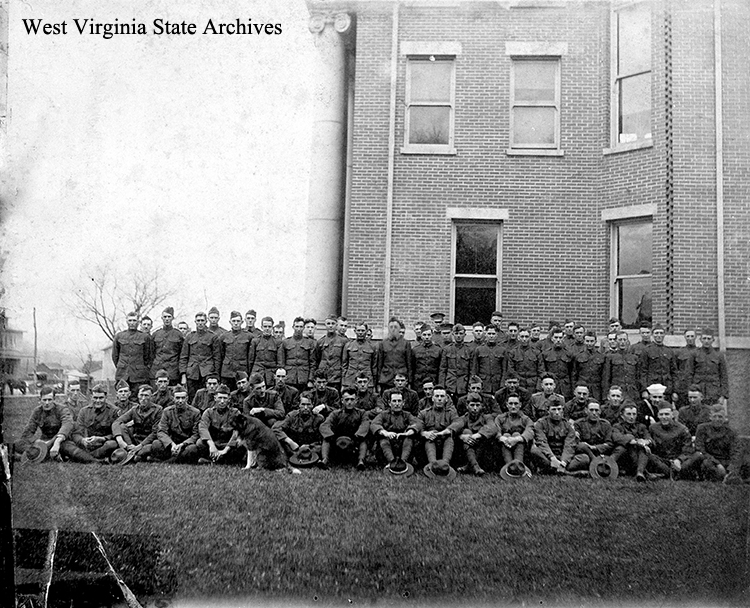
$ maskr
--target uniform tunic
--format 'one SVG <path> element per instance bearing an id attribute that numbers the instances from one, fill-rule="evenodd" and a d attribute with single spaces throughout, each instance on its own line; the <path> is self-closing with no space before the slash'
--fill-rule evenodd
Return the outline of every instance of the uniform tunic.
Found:
<path id="1" fill-rule="evenodd" d="M 457 395 L 465 395 L 468 391 L 468 386 L 471 373 L 472 354 L 470 349 L 466 343 L 455 343 L 444 347 L 441 360 L 439 379 L 439 384 L 443 385 L 449 393 Z"/>
<path id="2" fill-rule="evenodd" d="M 213 406 L 216 393 L 215 392 L 211 393 L 206 388 L 202 388 L 197 391 L 193 400 L 192 406 L 196 408 L 202 412 Z"/>
<path id="3" fill-rule="evenodd" d="M 525 389 L 519 386 L 515 391 L 511 392 L 507 387 L 503 387 L 494 394 L 494 398 L 501 413 L 508 411 L 507 404 L 509 397 L 514 396 L 519 397 L 523 411 L 530 414 L 531 393 Z"/>
<path id="4" fill-rule="evenodd" d="M 112 425 L 112 429 L 114 437 L 122 436 L 125 430 L 125 426 L 131 421 L 133 424 L 129 431 L 130 436 L 134 442 L 146 444 L 153 442 L 156 438 L 157 429 L 160 421 L 163 408 L 151 402 L 148 406 L 144 407 L 140 404 L 132 408 L 118 417 Z"/>
<path id="5" fill-rule="evenodd" d="M 313 407 L 313 408 L 323 404 L 326 407 L 321 411 L 321 415 L 326 416 L 334 410 L 338 409 L 341 405 L 340 400 L 340 395 L 336 389 L 327 386 L 321 394 L 314 388 L 303 392 L 300 397 L 305 396 L 309 398 Z"/>
<path id="6" fill-rule="evenodd" d="M 105 403 L 104 407 L 98 410 L 92 405 L 88 405 L 81 410 L 78 415 L 73 435 L 75 439 L 97 436 L 107 439 L 113 439 L 112 425 L 119 416 L 118 412 L 115 407 Z M 78 440 L 79 447 L 83 447 Z"/>
<path id="7" fill-rule="evenodd" d="M 149 370 L 154 358 L 154 344 L 153 339 L 149 334 L 136 330 L 126 330 L 117 333 L 113 342 L 112 357 L 113 362 L 116 367 L 115 381 L 124 380 L 130 383 L 148 383 L 150 376 Z"/>
<path id="8" fill-rule="evenodd" d="M 370 428 L 375 436 L 384 430 L 389 432 L 402 433 L 410 429 L 418 432 L 420 424 L 419 420 L 412 414 L 403 410 L 397 413 L 390 410 L 379 413 L 372 421 Z"/>
<path id="9" fill-rule="evenodd" d="M 207 443 L 209 440 L 213 440 L 216 445 L 223 447 L 230 439 L 234 431 L 231 422 L 235 415 L 239 414 L 239 410 L 232 407 L 227 407 L 222 413 L 217 407 L 213 406 L 203 412 L 200 419 L 198 426 L 199 439 Z"/>
<path id="10" fill-rule="evenodd" d="M 565 404 L 565 400 L 562 395 L 555 393 L 547 396 L 543 391 L 535 393 L 531 396 L 530 409 L 529 415 L 531 419 L 535 421 L 547 415 L 550 405 L 559 405 L 564 408 Z"/>
<path id="11" fill-rule="evenodd" d="M 605 355 L 604 368 L 602 378 L 602 388 L 603 394 L 608 394 L 610 387 L 614 385 L 620 386 L 623 390 L 623 396 L 633 399 L 638 399 L 640 395 L 639 379 L 640 375 L 639 370 L 639 359 L 638 355 L 628 350 L 623 351 L 619 350 Z"/>
<path id="12" fill-rule="evenodd" d="M 554 456 L 568 463 L 574 455 L 575 447 L 577 442 L 575 432 L 566 420 L 552 421 L 547 415 L 543 418 L 536 421 L 534 425 L 535 433 L 535 445 L 541 452 L 545 456 L 550 459 Z"/>
<path id="13" fill-rule="evenodd" d="M 712 405 L 721 397 L 728 398 L 729 394 L 728 374 L 724 355 L 712 347 L 706 348 L 702 347 L 696 350 L 693 361 L 693 375 L 692 382 L 700 387 L 706 403 Z"/>
<path id="14" fill-rule="evenodd" d="M 293 336 L 283 340 L 278 350 L 278 356 L 280 367 L 284 368 L 287 372 L 287 376 L 286 381 L 290 384 L 298 386 L 305 386 L 312 378 L 315 365 L 315 343 L 312 339 L 303 337 L 299 338 Z"/>
<path id="15" fill-rule="evenodd" d="M 219 336 L 207 330 L 190 332 L 185 339 L 182 348 L 179 365 L 180 373 L 185 374 L 188 379 L 197 380 L 210 374 L 218 374 L 221 367 L 221 348 Z"/>
<path id="16" fill-rule="evenodd" d="M 370 429 L 370 419 L 367 411 L 357 407 L 349 411 L 343 408 L 331 412 L 320 427 L 320 433 L 326 439 L 331 439 L 342 436 L 355 437 L 362 439 L 366 438 Z"/>
<path id="17" fill-rule="evenodd" d="M 257 394 L 252 394 L 243 401 L 242 412 L 248 416 L 254 416 L 269 427 L 273 426 L 274 422 L 278 420 L 282 420 L 285 416 L 285 412 L 283 404 L 276 391 L 267 390 L 264 396 Z M 255 408 L 262 408 L 263 412 L 256 414 L 251 414 L 250 411 Z"/>
<path id="18" fill-rule="evenodd" d="M 721 464 L 727 467 L 734 457 L 737 446 L 737 433 L 730 427 L 726 424 L 716 425 L 710 422 L 698 425 L 695 440 L 695 446 L 697 450 L 707 457 L 713 458 Z"/>
<path id="19" fill-rule="evenodd" d="M 493 394 L 502 388 L 507 366 L 506 356 L 508 351 L 502 344 L 494 343 L 495 344 L 484 343 L 476 348 L 474 352 L 472 366 L 472 375 L 477 375 L 482 379 L 483 387 L 483 391 L 488 393 Z"/>
<path id="20" fill-rule="evenodd" d="M 412 360 L 411 367 L 412 376 L 409 378 L 412 389 L 418 392 L 422 390 L 424 382 L 428 380 L 436 383 L 439 377 L 439 373 L 442 350 L 440 346 L 432 342 L 429 347 L 422 343 L 420 343 L 411 348 L 411 356 Z"/>
<path id="21" fill-rule="evenodd" d="M 573 363 L 573 371 L 572 375 L 574 387 L 582 383 L 589 387 L 591 395 L 595 400 L 602 400 L 602 377 L 605 359 L 604 355 L 593 349 L 584 349 L 574 356 Z"/>
<path id="22" fill-rule="evenodd" d="M 220 377 L 234 380 L 237 372 L 242 372 L 249 373 L 251 360 L 250 351 L 251 336 L 247 332 L 241 330 L 233 330 L 224 332 L 220 337 L 221 361 L 222 361 Z"/>
<path id="23" fill-rule="evenodd" d="M 519 433 L 527 444 L 531 442 L 535 435 L 534 424 L 532 420 L 526 415 L 520 412 L 516 414 L 512 414 L 508 411 L 495 416 L 494 423 L 499 435 L 513 435 L 513 433 Z"/>
<path id="24" fill-rule="evenodd" d="M 273 386 L 275 373 L 279 366 L 279 354 L 278 352 L 281 342 L 272 336 L 260 335 L 262 336 L 252 338 L 250 349 L 250 357 L 251 373 L 261 373 L 263 376 L 268 386 Z"/>
<path id="25" fill-rule="evenodd" d="M 519 377 L 521 387 L 533 393 L 536 389 L 538 380 L 543 372 L 543 365 L 539 351 L 534 347 L 529 344 L 523 345 L 518 343 L 518 347 L 508 350 L 508 371 L 514 371 Z"/>
<path id="26" fill-rule="evenodd" d="M 346 387 L 355 385 L 357 376 L 362 375 L 366 376 L 373 384 L 377 374 L 377 362 L 376 347 L 368 340 L 355 340 L 348 342 L 344 348 L 342 361 L 343 373 L 342 386 Z"/>
<path id="27" fill-rule="evenodd" d="M 666 427 L 659 423 L 652 424 L 649 429 L 650 434 L 653 442 L 652 446 L 652 450 L 655 455 L 665 459 L 671 460 L 678 459 L 683 460 L 693 453 L 692 438 L 687 428 L 683 425 L 677 422 L 673 422 Z"/>
<path id="28" fill-rule="evenodd" d="M 678 414 L 678 422 L 686 426 L 692 435 L 695 436 L 699 425 L 710 421 L 710 409 L 704 405 L 699 406 L 698 408 L 688 405 L 679 409 Z"/>
<path id="29" fill-rule="evenodd" d="M 608 454 L 612 451 L 614 444 L 612 437 L 612 426 L 609 421 L 600 418 L 595 422 L 591 422 L 587 417 L 579 419 L 574 422 L 574 428 L 578 435 L 579 441 L 584 442 L 595 448 L 601 454 Z"/>
<path id="30" fill-rule="evenodd" d="M 180 407 L 173 405 L 167 407 L 163 410 L 157 430 L 157 438 L 166 449 L 173 443 L 181 443 L 186 442 L 186 445 L 191 445 L 197 442 L 198 436 L 198 425 L 202 415 L 201 411 L 196 408 L 186 404 Z"/>
<path id="31" fill-rule="evenodd" d="M 382 392 L 381 407 L 384 409 L 390 409 L 390 399 L 392 394 L 402 394 L 404 405 L 404 410 L 416 415 L 419 413 L 419 397 L 417 392 L 406 387 L 402 388 L 403 389 L 391 388 Z"/>
<path id="32" fill-rule="evenodd" d="M 677 371 L 675 351 L 669 347 L 652 342 L 644 348 L 640 357 L 640 386 L 644 388 L 656 383 L 660 383 L 667 387 L 665 393 L 669 399 L 674 389 L 674 383 Z"/>
<path id="33" fill-rule="evenodd" d="M 317 370 L 325 373 L 329 383 L 336 384 L 341 384 L 343 379 L 343 351 L 349 340 L 337 333 L 332 336 L 325 335 L 317 341 Z"/>
<path id="34" fill-rule="evenodd" d="M 392 385 L 396 374 L 399 373 L 403 374 L 408 380 L 411 376 L 411 347 L 409 342 L 400 337 L 393 339 L 389 337 L 381 341 L 377 350 L 377 380 L 380 385 Z"/>
<path id="35" fill-rule="evenodd" d="M 322 439 L 320 428 L 325 419 L 322 415 L 310 412 L 304 416 L 300 410 L 295 410 L 286 415 L 285 419 L 276 421 L 271 428 L 279 441 L 290 439 L 301 445 L 319 444 Z"/>
<path id="36" fill-rule="evenodd" d="M 572 366 L 572 359 L 571 355 L 565 347 L 556 345 L 551 348 L 544 351 L 541 356 L 545 372 L 553 375 L 557 382 L 557 391 L 568 399 L 572 396 L 571 378 Z"/>
<path id="37" fill-rule="evenodd" d="M 154 332 L 153 337 L 155 352 L 155 356 L 151 368 L 151 377 L 155 377 L 155 374 L 161 369 L 166 370 L 169 376 L 170 384 L 176 384 L 180 381 L 179 361 L 184 338 L 181 332 L 172 326 L 168 329 L 162 327 Z"/>
<path id="38" fill-rule="evenodd" d="M 483 439 L 491 439 L 496 436 L 498 431 L 493 416 L 489 414 L 480 413 L 475 416 L 470 413 L 472 412 L 468 412 L 463 416 L 459 418 L 460 422 L 456 421 L 456 430 L 459 435 L 466 434 L 472 434 L 479 433 Z"/>
<path id="39" fill-rule="evenodd" d="M 33 442 L 37 430 L 41 430 L 41 440 L 46 441 L 53 439 L 58 435 L 62 435 L 66 439 L 71 435 L 74 429 L 74 422 L 73 417 L 68 407 L 62 404 L 54 403 L 53 407 L 49 411 L 45 411 L 40 404 L 35 407 L 23 432 L 18 442 L 24 446 L 28 445 Z"/>

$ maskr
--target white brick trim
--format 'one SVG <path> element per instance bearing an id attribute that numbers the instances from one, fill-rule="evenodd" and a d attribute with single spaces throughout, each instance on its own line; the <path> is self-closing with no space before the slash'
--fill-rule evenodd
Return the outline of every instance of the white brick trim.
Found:
<path id="1" fill-rule="evenodd" d="M 462 50 L 462 46 L 461 42 L 455 41 L 402 41 L 400 44 L 400 54 L 403 56 L 426 56 L 431 55 L 454 56 L 461 55 Z"/>
<path id="2" fill-rule="evenodd" d="M 525 41 L 521 42 L 505 42 L 505 54 L 509 56 L 562 56 L 568 54 L 568 44 L 564 42 Z"/>
<path id="3" fill-rule="evenodd" d="M 655 216 L 657 211 L 657 203 L 652 203 L 648 204 L 636 205 L 606 209 L 601 211 L 601 222 L 614 221 L 642 217 Z"/>
<path id="4" fill-rule="evenodd" d="M 484 208 L 462 207 L 448 207 L 446 210 L 446 218 L 453 220 L 477 220 L 506 221 L 509 219 L 509 210 L 506 208 Z"/>

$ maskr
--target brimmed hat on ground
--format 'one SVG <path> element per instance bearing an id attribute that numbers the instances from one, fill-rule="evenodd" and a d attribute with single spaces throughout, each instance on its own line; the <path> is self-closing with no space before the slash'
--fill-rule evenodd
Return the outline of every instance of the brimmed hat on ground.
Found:
<path id="1" fill-rule="evenodd" d="M 384 472 L 386 475 L 390 475 L 398 477 L 410 477 L 414 472 L 414 467 L 400 458 L 397 458 L 384 468 Z"/>
<path id="2" fill-rule="evenodd" d="M 116 464 L 121 462 L 128 456 L 128 452 L 123 448 L 117 448 L 110 454 L 109 459 L 112 464 Z"/>
<path id="3" fill-rule="evenodd" d="M 138 453 L 136 450 L 127 451 L 126 449 L 127 453 L 123 459 L 118 463 L 121 465 L 125 465 L 130 463 L 133 462 Z"/>
<path id="4" fill-rule="evenodd" d="M 619 468 L 613 457 L 597 456 L 591 462 L 589 468 L 589 472 L 592 478 L 599 479 L 616 479 L 619 474 Z"/>
<path id="5" fill-rule="evenodd" d="M 350 437 L 346 436 L 341 436 L 336 439 L 336 445 L 339 450 L 345 451 L 351 449 L 354 443 Z"/>
<path id="6" fill-rule="evenodd" d="M 302 445 L 289 459 L 290 464 L 301 467 L 311 466 L 317 463 L 319 458 L 316 452 L 308 445 Z"/>
<path id="7" fill-rule="evenodd" d="M 33 444 L 28 447 L 23 454 L 22 458 L 22 462 L 27 462 L 32 464 L 36 464 L 44 461 L 48 453 L 48 447 L 45 441 L 40 440 L 36 440 Z"/>
<path id="8" fill-rule="evenodd" d="M 424 467 L 423 472 L 429 479 L 437 479 L 443 481 L 453 481 L 458 473 L 449 464 L 446 460 L 440 459 L 428 464 Z"/>
<path id="9" fill-rule="evenodd" d="M 501 468 L 500 475 L 503 480 L 508 481 L 512 481 L 520 479 L 530 478 L 532 476 L 530 471 L 521 460 L 516 459 L 506 464 Z"/>

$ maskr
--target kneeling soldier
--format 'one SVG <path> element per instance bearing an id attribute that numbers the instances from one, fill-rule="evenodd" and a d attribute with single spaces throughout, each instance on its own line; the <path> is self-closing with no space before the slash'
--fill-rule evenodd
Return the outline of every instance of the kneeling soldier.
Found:
<path id="1" fill-rule="evenodd" d="M 107 458 L 118 446 L 112 431 L 112 425 L 118 417 L 118 413 L 115 407 L 106 402 L 107 390 L 105 385 L 99 384 L 92 389 L 92 403 L 82 408 L 78 415 L 76 426 L 71 438 L 78 447 L 86 451 L 94 458 L 99 460 Z"/>
<path id="2" fill-rule="evenodd" d="M 467 399 L 467 413 L 460 419 L 461 424 L 456 426 L 460 441 L 468 461 L 468 465 L 457 468 L 460 473 L 470 472 L 478 476 L 483 476 L 485 472 L 479 463 L 478 454 L 487 444 L 487 440 L 497 435 L 497 429 L 494 423 L 492 415 L 483 412 L 484 408 L 481 396 L 477 395 L 469 395 Z"/>
<path id="3" fill-rule="evenodd" d="M 367 440 L 370 424 L 368 412 L 355 406 L 357 402 L 357 390 L 351 387 L 342 390 L 342 399 L 343 407 L 331 413 L 320 427 L 320 432 L 323 438 L 321 468 L 328 468 L 332 450 L 338 446 L 338 439 L 344 437 L 348 438 L 356 442 L 358 460 L 357 465 L 358 470 L 364 470 L 367 451 Z"/>
<path id="4" fill-rule="evenodd" d="M 390 397 L 390 409 L 377 415 L 371 422 L 371 430 L 374 436 L 379 439 L 379 445 L 387 464 L 391 464 L 395 460 L 394 449 L 400 452 L 400 457 L 405 463 L 410 459 L 413 443 L 412 437 L 418 432 L 420 421 L 411 413 L 404 411 L 404 405 L 403 396 L 399 393 L 392 393 Z"/>
<path id="5" fill-rule="evenodd" d="M 201 411 L 188 404 L 188 393 L 186 387 L 179 385 L 173 388 L 173 396 L 174 404 L 165 408 L 162 413 L 157 432 L 157 438 L 152 445 L 152 457 L 162 460 L 169 459 L 170 462 L 187 463 L 195 464 L 198 459 L 198 450 L 196 444 L 198 437 L 198 424 L 201 417 Z"/>
<path id="6" fill-rule="evenodd" d="M 142 385 L 138 391 L 139 404 L 119 416 L 112 426 L 112 430 L 119 447 L 134 453 L 132 461 L 137 462 L 149 456 L 153 442 L 156 438 L 157 428 L 164 408 L 152 402 L 152 388 L 148 385 Z M 132 427 L 127 424 L 133 422 Z M 127 459 L 123 464 L 131 460 Z"/>

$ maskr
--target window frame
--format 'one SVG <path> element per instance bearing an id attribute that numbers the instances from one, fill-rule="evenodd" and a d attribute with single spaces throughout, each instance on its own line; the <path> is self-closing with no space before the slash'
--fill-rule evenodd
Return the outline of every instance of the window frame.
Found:
<path id="1" fill-rule="evenodd" d="M 509 133 L 509 151 L 516 152 L 540 151 L 545 152 L 561 150 L 561 56 L 547 55 L 511 55 L 509 115 L 510 128 Z M 555 99 L 553 103 L 547 102 L 534 102 L 528 101 L 516 103 L 515 98 L 516 66 L 521 62 L 542 62 L 555 64 Z M 514 123 L 515 115 L 514 111 L 516 107 L 551 107 L 555 108 L 554 133 L 555 141 L 551 144 L 514 144 Z"/>
<path id="2" fill-rule="evenodd" d="M 653 100 L 650 99 L 649 121 L 651 138 L 645 137 L 628 142 L 620 142 L 619 126 L 621 81 L 627 78 L 650 74 L 649 82 L 653 84 L 653 47 L 650 40 L 651 49 L 649 70 L 619 74 L 619 36 L 618 11 L 640 5 L 644 7 L 653 22 L 648 2 L 644 0 L 630 0 L 613 3 L 610 14 L 610 98 L 610 137 L 611 147 L 604 152 L 609 153 L 653 146 Z"/>
<path id="3" fill-rule="evenodd" d="M 454 145 L 455 129 L 456 67 L 457 55 L 445 52 L 432 54 L 421 52 L 406 55 L 405 91 L 404 98 L 404 122 L 403 145 L 400 153 L 427 154 L 439 154 L 456 155 L 456 150 Z M 411 102 L 411 67 L 414 62 L 426 62 L 436 61 L 451 62 L 450 102 Z M 448 130 L 448 144 L 425 144 L 409 143 L 409 137 L 411 114 L 410 110 L 412 106 L 421 107 L 448 107 L 450 112 Z M 435 49 L 444 51 L 446 49 Z"/>
<path id="4" fill-rule="evenodd" d="M 650 277 L 651 281 L 651 292 L 653 301 L 653 281 L 654 277 L 653 266 L 653 233 L 654 219 L 652 214 L 647 215 L 624 215 L 621 217 L 616 217 L 608 220 L 608 224 L 610 243 L 610 269 L 609 273 L 610 297 L 610 317 L 622 319 L 619 284 L 621 280 Z M 652 268 L 650 274 L 622 275 L 618 274 L 619 258 L 619 235 L 618 230 L 619 226 L 650 223 L 652 228 Z"/>
<path id="5" fill-rule="evenodd" d="M 456 307 L 456 279 L 487 279 L 495 277 L 495 301 L 494 310 L 500 310 L 502 305 L 502 241 L 503 219 L 476 218 L 467 214 L 462 217 L 451 217 L 451 267 L 449 319 L 455 319 Z M 456 273 L 457 243 L 457 229 L 458 225 L 487 225 L 496 227 L 496 249 L 497 253 L 496 262 L 496 275 L 487 275 Z"/>

